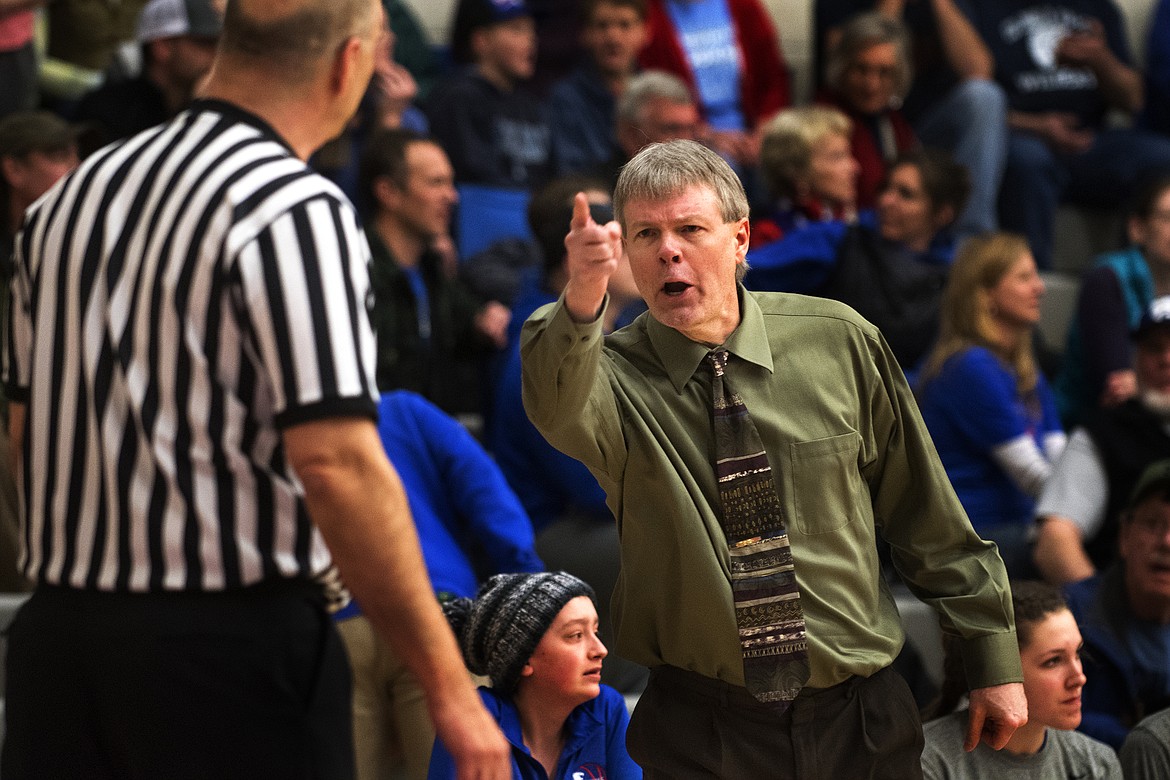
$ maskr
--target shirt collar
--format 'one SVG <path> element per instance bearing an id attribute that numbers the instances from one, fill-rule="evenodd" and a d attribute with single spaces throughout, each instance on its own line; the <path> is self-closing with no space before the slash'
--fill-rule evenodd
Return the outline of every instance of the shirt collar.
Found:
<path id="1" fill-rule="evenodd" d="M 688 338 L 676 330 L 657 321 L 652 315 L 648 314 L 647 333 L 652 346 L 677 392 L 681 393 L 711 348 Z M 741 315 L 741 322 L 722 346 L 741 359 L 758 365 L 771 373 L 774 369 L 770 347 L 764 326 L 763 315 L 753 297 L 747 294 L 741 283 L 737 290 Z"/>
<path id="2" fill-rule="evenodd" d="M 251 125 L 263 135 L 284 147 L 295 157 L 295 151 L 289 142 L 268 122 L 245 108 L 230 102 L 215 98 L 195 98 L 188 109 L 192 115 L 201 111 L 212 111 L 220 113 L 233 121 Z"/>

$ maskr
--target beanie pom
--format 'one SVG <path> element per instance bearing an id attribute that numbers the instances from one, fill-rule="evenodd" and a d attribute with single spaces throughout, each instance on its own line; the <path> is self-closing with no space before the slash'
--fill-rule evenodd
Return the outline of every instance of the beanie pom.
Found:
<path id="1" fill-rule="evenodd" d="M 443 603 L 442 608 L 444 615 L 457 639 L 462 643 L 463 636 L 475 601 L 468 598 L 457 598 Z"/>

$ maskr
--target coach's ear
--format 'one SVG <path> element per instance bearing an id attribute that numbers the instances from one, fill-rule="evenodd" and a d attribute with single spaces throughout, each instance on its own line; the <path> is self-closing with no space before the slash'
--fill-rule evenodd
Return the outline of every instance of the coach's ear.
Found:
<path id="1" fill-rule="evenodd" d="M 736 261 L 737 265 L 743 263 L 746 257 L 750 242 L 750 226 L 748 217 L 744 217 L 737 222 L 734 238 L 735 245 L 734 246 Z"/>

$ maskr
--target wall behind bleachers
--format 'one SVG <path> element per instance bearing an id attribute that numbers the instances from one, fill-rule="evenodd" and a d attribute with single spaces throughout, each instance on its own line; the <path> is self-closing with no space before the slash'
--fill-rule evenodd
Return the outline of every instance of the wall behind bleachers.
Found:
<path id="1" fill-rule="evenodd" d="M 1138 65 L 1143 65 L 1147 37 L 1150 23 L 1157 0 L 1120 0 L 1118 4 L 1125 18 L 1131 49 Z"/>

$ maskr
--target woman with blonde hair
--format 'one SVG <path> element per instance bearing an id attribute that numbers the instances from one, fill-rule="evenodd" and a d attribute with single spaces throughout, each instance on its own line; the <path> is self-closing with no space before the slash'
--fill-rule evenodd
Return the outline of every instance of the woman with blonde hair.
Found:
<path id="1" fill-rule="evenodd" d="M 770 214 L 752 224 L 752 246 L 757 247 L 781 238 L 793 231 L 817 222 L 838 221 L 852 224 L 856 219 L 856 201 L 859 166 L 851 151 L 852 122 L 843 112 L 831 107 L 815 105 L 788 109 L 777 114 L 764 128 L 761 155 L 762 174 L 774 204 Z"/>
<path id="2" fill-rule="evenodd" d="M 918 385 L 919 406 L 951 481 L 978 534 L 997 543 L 1010 575 L 1025 576 L 1031 572 L 1029 541 L 1035 500 L 1065 442 L 1052 393 L 1037 366 L 1032 344 L 1044 288 L 1029 247 L 1022 237 L 1002 232 L 968 240 L 957 255 L 943 298 L 939 337 L 924 366 Z"/>

